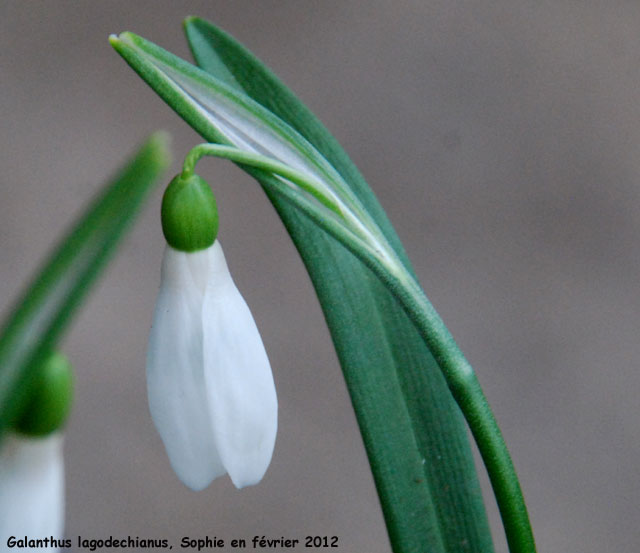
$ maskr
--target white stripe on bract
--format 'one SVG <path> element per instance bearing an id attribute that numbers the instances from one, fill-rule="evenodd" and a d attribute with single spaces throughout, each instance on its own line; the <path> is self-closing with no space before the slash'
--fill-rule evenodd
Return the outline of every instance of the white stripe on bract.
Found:
<path id="1" fill-rule="evenodd" d="M 205 390 L 203 358 L 202 306 L 207 277 L 209 254 L 207 250 L 191 253 L 179 252 L 167 245 L 164 254 L 160 289 L 150 336 L 147 360 L 147 384 L 150 412 L 167 451 L 171 465 L 182 482 L 194 490 L 204 489 L 215 478 L 226 472 L 221 462 L 215 445 Z"/>
<path id="2" fill-rule="evenodd" d="M 240 488 L 258 483 L 266 471 L 272 456 L 277 428 L 277 399 L 271 368 L 260 336 L 250 311 L 231 278 L 220 244 L 217 240 L 209 251 L 209 275 L 203 304 L 204 354 L 205 380 L 217 449 L 223 464 L 236 487 Z"/>
<path id="3" fill-rule="evenodd" d="M 287 165 L 305 174 L 316 182 L 317 186 L 340 204 L 340 199 L 325 181 L 327 172 L 334 180 L 344 182 L 340 175 L 308 141 L 283 121 L 279 122 L 295 135 L 297 143 L 304 143 L 308 151 L 313 153 L 315 163 L 309 160 L 284 133 L 265 121 L 248 109 L 238 104 L 219 91 L 205 86 L 197 80 L 155 57 L 146 53 L 142 53 L 147 61 L 156 65 L 182 92 L 199 112 L 204 117 L 228 140 L 239 149 L 264 155 Z M 323 169 L 317 168 L 319 163 Z"/>
<path id="4" fill-rule="evenodd" d="M 35 539 L 50 537 L 59 540 L 63 539 L 64 515 L 64 472 L 62 448 L 63 436 L 57 433 L 41 438 L 30 438 L 6 432 L 0 444 L 0 543 L 5 544 L 11 535 L 23 540 L 25 536 Z M 31 547 L 20 551 L 32 551 Z"/>

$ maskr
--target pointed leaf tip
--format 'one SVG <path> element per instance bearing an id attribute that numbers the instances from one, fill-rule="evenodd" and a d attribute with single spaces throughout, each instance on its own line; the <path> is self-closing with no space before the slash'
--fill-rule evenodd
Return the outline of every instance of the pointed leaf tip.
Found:
<path id="1" fill-rule="evenodd" d="M 121 41 L 121 36 L 115 33 L 112 33 L 108 36 L 108 40 L 112 47 L 113 47 L 117 50 L 121 47 L 122 39 Z"/>
<path id="2" fill-rule="evenodd" d="M 169 167 L 172 160 L 171 147 L 171 136 L 169 132 L 162 130 L 153 133 L 149 138 L 144 147 L 147 148 L 149 153 L 157 165 L 163 170 Z"/>
<path id="3" fill-rule="evenodd" d="M 135 39 L 138 38 L 136 34 L 128 31 L 124 31 L 119 34 L 113 33 L 109 35 L 108 39 L 111 45 L 118 51 L 124 47 L 125 45 L 129 46 L 133 46 L 135 43 Z"/>
<path id="4" fill-rule="evenodd" d="M 184 28 L 188 26 L 188 25 L 198 21 L 202 19 L 201 18 L 197 16 L 189 16 L 185 17 L 182 23 Z"/>

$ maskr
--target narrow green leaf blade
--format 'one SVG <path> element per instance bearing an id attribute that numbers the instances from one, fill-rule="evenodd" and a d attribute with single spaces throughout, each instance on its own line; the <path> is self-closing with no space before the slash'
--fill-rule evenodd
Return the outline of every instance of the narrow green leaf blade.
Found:
<path id="1" fill-rule="evenodd" d="M 96 278 L 109 260 L 120 240 L 137 215 L 144 199 L 160 175 L 169 166 L 168 136 L 158 132 L 150 138 L 93 202 L 56 248 L 18 302 L 0 331 L 0 431 L 18 416 L 24 404 L 31 379 L 39 362 L 52 349 Z"/>
<path id="2" fill-rule="evenodd" d="M 364 279 L 369 282 L 367 298 L 359 298 L 357 312 L 362 326 L 345 324 L 349 319 L 349 310 L 335 300 L 350 297 L 354 290 L 362 290 L 364 269 L 353 258 L 341 260 L 339 266 L 348 268 L 343 278 L 333 283 L 322 259 L 318 263 L 311 252 L 326 245 L 315 242 L 314 235 L 305 230 L 306 223 L 292 223 L 287 226 L 298 238 L 296 242 L 315 283 L 321 303 L 331 305 L 325 312 L 348 381 L 351 374 L 373 364 L 395 366 L 414 426 L 419 449 L 425 460 L 425 469 L 438 515 L 438 522 L 447 551 L 492 551 L 492 544 L 464 424 L 433 359 L 403 313 L 376 280 Z M 240 87 L 252 98 L 296 129 L 335 167 L 365 206 L 407 267 L 412 270 L 402 246 L 385 213 L 358 170 L 336 140 L 315 116 L 261 61 L 228 34 L 206 21 L 192 16 L 184 22 L 185 31 L 194 57 L 199 66 L 232 86 Z M 373 349 L 370 356 L 357 328 L 367 328 L 367 316 L 375 312 L 380 320 L 375 341 L 388 343 L 388 354 L 382 357 Z M 291 217 L 289 206 L 282 205 L 277 208 L 284 217 Z M 354 351 L 364 355 L 359 359 L 353 358 Z"/>

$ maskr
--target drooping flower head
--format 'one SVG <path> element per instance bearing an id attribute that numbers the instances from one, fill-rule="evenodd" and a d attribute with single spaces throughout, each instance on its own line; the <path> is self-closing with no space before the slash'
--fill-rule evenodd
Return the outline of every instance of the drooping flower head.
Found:
<path id="1" fill-rule="evenodd" d="M 73 387 L 71 366 L 66 358 L 57 352 L 49 356 L 36 373 L 29 388 L 28 400 L 23 411 L 8 431 L 0 437 L 0 543 L 6 544 L 9 536 L 62 539 L 64 523 L 64 471 L 62 449 L 63 443 L 62 428 L 70 411 Z"/>
<path id="2" fill-rule="evenodd" d="M 147 358 L 147 385 L 151 415 L 163 441 L 173 469 L 184 484 L 195 490 L 204 489 L 214 478 L 228 473 L 237 488 L 255 484 L 261 480 L 271 460 L 277 427 L 277 399 L 270 365 L 263 344 L 251 313 L 232 280 L 217 236 L 218 218 L 215 200 L 207 183 L 196 175 L 179 175 L 172 180 L 163 198 L 162 209 L 163 232 L 167 241 L 161 272 L 161 285 L 154 316 Z"/>

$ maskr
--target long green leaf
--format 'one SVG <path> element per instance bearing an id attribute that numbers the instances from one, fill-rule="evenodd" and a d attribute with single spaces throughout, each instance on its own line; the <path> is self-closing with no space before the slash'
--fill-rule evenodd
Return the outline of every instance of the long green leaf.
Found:
<path id="1" fill-rule="evenodd" d="M 105 188 L 63 239 L 19 300 L 0 332 L 0 431 L 18 417 L 27 397 L 31 381 L 41 360 L 52 349 L 92 284 L 109 259 L 119 241 L 136 216 L 143 201 L 154 183 L 169 164 L 168 137 L 163 133 L 156 133 L 144 144 L 138 152 Z"/>
<path id="2" fill-rule="evenodd" d="M 492 547 L 464 424 L 434 361 L 410 321 L 378 279 L 338 243 L 325 234 L 300 213 L 276 195 L 269 195 L 301 254 L 316 289 L 339 356 L 367 450 L 394 550 L 406 552 L 434 552 L 491 551 Z M 337 171 L 366 208 L 404 263 L 409 266 L 399 241 L 366 183 L 328 132 L 262 64 L 235 41 L 206 22 L 192 18 L 186 21 L 187 35 L 198 63 L 212 74 L 208 79 L 190 68 L 187 76 L 181 75 L 186 63 L 131 33 L 112 40 L 115 48 L 170 106 L 209 141 L 234 143 L 234 139 L 214 124 L 209 111 L 220 103 L 218 91 L 233 88 L 249 95 L 241 102 L 257 113 L 249 98 L 281 119 L 309 142 Z M 205 101 L 189 93 L 186 78 L 212 83 Z M 246 169 L 266 185 L 264 174 Z M 243 108 L 235 105 L 237 117 L 245 119 L 250 115 L 237 111 Z"/>

